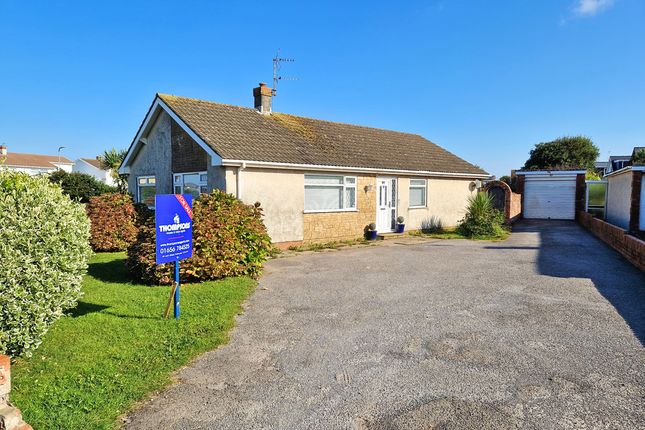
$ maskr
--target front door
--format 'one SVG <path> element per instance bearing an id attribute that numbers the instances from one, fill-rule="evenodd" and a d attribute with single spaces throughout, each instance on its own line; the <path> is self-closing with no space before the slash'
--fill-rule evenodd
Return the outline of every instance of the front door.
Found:
<path id="1" fill-rule="evenodd" d="M 376 223 L 378 232 L 391 232 L 395 230 L 396 224 L 396 178 L 391 178 L 377 177 L 377 191 L 376 195 L 377 203 Z"/>

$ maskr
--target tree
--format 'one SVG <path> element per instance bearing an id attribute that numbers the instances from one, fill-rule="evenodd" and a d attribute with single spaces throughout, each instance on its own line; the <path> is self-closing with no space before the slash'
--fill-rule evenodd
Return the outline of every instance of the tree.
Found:
<path id="1" fill-rule="evenodd" d="M 565 136 L 550 142 L 543 142 L 535 145 L 535 148 L 530 151 L 530 155 L 523 168 L 525 170 L 538 170 L 547 169 L 551 170 L 564 169 L 593 169 L 595 162 L 599 155 L 599 151 L 590 138 L 583 136 Z"/>
<path id="2" fill-rule="evenodd" d="M 117 191 L 115 187 L 111 187 L 97 180 L 91 175 L 79 173 L 68 173 L 62 170 L 57 170 L 49 175 L 50 182 L 59 184 L 63 190 L 64 193 L 74 200 L 77 200 L 83 203 L 88 203 L 91 197 L 97 196 L 103 194 Z"/>
<path id="3" fill-rule="evenodd" d="M 500 181 L 504 182 L 509 185 L 509 186 L 513 192 L 517 192 L 517 175 L 513 174 L 512 176 L 506 175 L 501 176 L 499 179 Z"/>
<path id="4" fill-rule="evenodd" d="M 639 166 L 641 165 L 645 165 L 645 148 L 635 151 L 631 159 L 632 166 L 633 165 Z"/>
<path id="5" fill-rule="evenodd" d="M 121 192 L 125 192 L 127 189 L 125 176 L 118 173 L 118 170 L 126 156 L 128 151 L 126 150 L 119 150 L 112 148 L 104 151 L 103 155 L 98 157 L 104 169 L 109 170 L 118 187 Z"/>

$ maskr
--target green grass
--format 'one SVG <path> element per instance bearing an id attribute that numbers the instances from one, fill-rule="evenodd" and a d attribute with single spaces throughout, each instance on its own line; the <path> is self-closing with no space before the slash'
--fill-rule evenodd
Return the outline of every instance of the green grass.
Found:
<path id="1" fill-rule="evenodd" d="M 149 393 L 162 388 L 169 383 L 172 371 L 187 363 L 198 354 L 213 349 L 227 341 L 227 333 L 234 324 L 234 316 L 241 311 L 241 305 L 257 284 L 251 279 L 239 278 L 181 286 L 181 320 L 161 319 L 170 291 L 170 287 L 151 287 L 130 283 L 124 265 L 124 253 L 95 254 L 90 263 L 89 272 L 84 281 L 83 290 L 85 294 L 75 309 L 54 324 L 40 347 L 30 359 L 19 359 L 13 368 L 12 401 L 22 410 L 24 418 L 36 429 L 110 429 L 118 427 L 117 418 Z"/>
<path id="2" fill-rule="evenodd" d="M 312 251 L 319 251 L 327 249 L 338 249 L 344 247 L 367 244 L 371 243 L 365 239 L 355 239 L 353 240 L 334 241 L 319 243 L 315 243 L 297 246 L 292 246 L 288 248 L 288 250 L 297 252 Z"/>
<path id="3" fill-rule="evenodd" d="M 497 236 L 481 236 L 469 237 L 465 236 L 455 229 L 445 229 L 437 232 L 429 233 L 425 233 L 420 230 L 412 231 L 408 233 L 409 235 L 427 238 L 442 239 L 469 239 L 473 240 L 496 241 L 502 241 L 507 239 L 510 235 L 510 231 L 504 228 L 502 233 Z"/>

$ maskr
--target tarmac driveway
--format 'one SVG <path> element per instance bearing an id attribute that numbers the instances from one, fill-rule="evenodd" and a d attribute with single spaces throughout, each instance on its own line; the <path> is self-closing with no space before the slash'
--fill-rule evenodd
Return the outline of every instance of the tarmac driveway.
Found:
<path id="1" fill-rule="evenodd" d="M 558 429 L 632 429 L 645 428 L 645 275 L 573 222 L 521 223 L 507 241 L 498 243 L 457 240 L 361 248 L 271 260 L 259 289 L 249 301 L 228 345 L 203 356 L 177 374 L 179 382 L 129 416 L 131 429 L 499 429 L 521 428 Z"/>

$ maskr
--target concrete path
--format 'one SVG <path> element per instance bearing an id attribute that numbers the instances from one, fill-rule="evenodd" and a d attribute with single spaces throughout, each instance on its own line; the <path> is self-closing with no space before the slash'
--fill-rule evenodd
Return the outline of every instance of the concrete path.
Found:
<path id="1" fill-rule="evenodd" d="M 250 298 L 228 345 L 203 356 L 177 374 L 179 382 L 129 416 L 128 429 L 630 429 L 645 428 L 645 275 L 574 223 L 548 222 L 519 224 L 508 241 L 496 243 L 455 240 L 343 250 L 270 261 L 258 291 Z"/>

